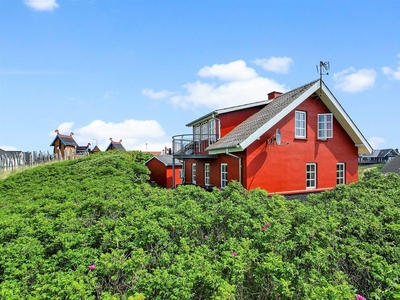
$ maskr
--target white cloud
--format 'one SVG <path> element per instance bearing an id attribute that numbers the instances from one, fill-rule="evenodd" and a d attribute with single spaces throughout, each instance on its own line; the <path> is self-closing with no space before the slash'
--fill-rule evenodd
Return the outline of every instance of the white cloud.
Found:
<path id="1" fill-rule="evenodd" d="M 168 97 L 172 95 L 174 93 L 166 90 L 164 90 L 157 92 L 155 92 L 151 89 L 149 89 L 147 88 L 142 90 L 142 94 L 147 96 L 151 98 L 152 99 L 163 99 Z"/>
<path id="2" fill-rule="evenodd" d="M 247 67 L 245 62 L 242 59 L 237 61 L 231 62 L 227 64 L 214 64 L 212 67 L 206 66 L 199 70 L 198 75 L 202 77 L 215 77 L 221 80 L 226 81 L 239 81 L 253 79 L 259 77 L 253 68 Z"/>
<path id="3" fill-rule="evenodd" d="M 107 123 L 101 120 L 96 120 L 83 127 L 73 129 L 74 122 L 61 123 L 58 127 L 60 134 L 70 134 L 70 132 L 74 132 L 74 140 L 80 145 L 87 145 L 87 143 L 91 143 L 92 147 L 98 143 L 99 148 L 104 151 L 110 143 L 110 137 L 115 141 L 122 140 L 122 144 L 126 150 L 156 151 L 160 151 L 166 147 L 170 147 L 171 142 L 169 137 L 167 137 L 161 125 L 156 120 L 138 120 L 131 119 L 118 123 L 109 122 Z M 56 137 L 54 131 L 53 131 L 48 134 L 52 137 Z"/>
<path id="4" fill-rule="evenodd" d="M 200 81 L 186 83 L 182 86 L 185 91 L 183 94 L 176 94 L 169 98 L 170 102 L 177 106 L 188 108 L 205 107 L 213 109 L 238 105 L 246 103 L 258 101 L 266 99 L 269 92 L 275 91 L 286 92 L 285 86 L 269 78 L 260 77 L 253 68 L 247 67 L 245 62 L 240 60 L 226 64 L 217 65 L 201 68 L 197 75 L 204 77 L 212 77 L 223 80 L 228 82 L 221 83 L 217 81 L 211 83 Z"/>
<path id="5" fill-rule="evenodd" d="M 389 77 L 389 79 L 394 80 L 400 80 L 400 61 L 399 63 L 398 62 L 399 66 L 398 65 L 397 70 L 394 70 L 389 67 L 382 67 L 382 69 L 383 73 Z M 400 52 L 398 55 L 399 59 L 400 57 Z"/>
<path id="6" fill-rule="evenodd" d="M 386 142 L 384 138 L 375 136 L 371 137 L 370 137 L 368 141 L 372 148 L 375 149 L 379 149 L 379 145 L 384 144 Z"/>
<path id="7" fill-rule="evenodd" d="M 28 6 L 35 10 L 40 11 L 51 11 L 59 7 L 59 6 L 56 2 L 56 0 L 24 0 L 24 3 Z"/>
<path id="8" fill-rule="evenodd" d="M 251 62 L 253 63 L 260 66 L 264 69 L 269 71 L 283 74 L 287 74 L 289 72 L 289 68 L 290 66 L 293 62 L 292 58 L 288 57 L 273 57 L 273 56 L 268 59 L 265 58 L 261 59 L 256 59 Z"/>
<path id="9" fill-rule="evenodd" d="M 341 89 L 342 91 L 354 93 L 359 92 L 366 90 L 370 88 L 374 85 L 377 74 L 376 74 L 375 70 L 371 69 L 361 69 L 357 71 L 352 67 L 347 69 L 333 75 L 333 77 L 336 82 L 335 88 Z"/>

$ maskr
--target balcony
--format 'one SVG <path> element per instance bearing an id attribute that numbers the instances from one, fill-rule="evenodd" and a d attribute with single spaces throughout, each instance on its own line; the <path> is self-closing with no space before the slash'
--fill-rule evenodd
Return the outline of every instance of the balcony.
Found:
<path id="1" fill-rule="evenodd" d="M 183 134 L 181 135 L 176 135 L 172 137 L 172 155 L 176 158 L 216 158 L 216 155 L 210 155 L 205 149 L 210 145 L 216 142 L 218 138 L 216 134 Z"/>

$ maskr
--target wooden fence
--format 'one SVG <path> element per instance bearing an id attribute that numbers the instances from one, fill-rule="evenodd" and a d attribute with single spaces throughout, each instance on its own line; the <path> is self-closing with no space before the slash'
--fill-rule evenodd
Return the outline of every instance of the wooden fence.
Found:
<path id="1" fill-rule="evenodd" d="M 45 163 L 55 161 L 68 160 L 76 158 L 75 151 L 65 151 L 64 156 L 61 155 L 61 153 L 49 153 L 49 151 L 44 152 L 40 151 L 27 152 L 17 151 L 9 151 L 4 154 L 0 156 L 0 171 L 12 171 L 17 169 Z"/>

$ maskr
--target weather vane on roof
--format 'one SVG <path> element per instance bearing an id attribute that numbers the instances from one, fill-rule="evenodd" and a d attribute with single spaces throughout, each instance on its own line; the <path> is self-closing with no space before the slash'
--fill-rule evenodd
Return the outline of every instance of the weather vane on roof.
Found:
<path id="1" fill-rule="evenodd" d="M 329 75 L 329 72 L 328 72 L 330 69 L 330 64 L 327 60 L 327 62 L 320 61 L 319 66 L 319 68 L 317 64 L 316 69 L 317 67 L 317 73 L 318 71 L 320 75 L 320 79 L 322 80 L 322 76 L 325 75 Z"/>
<path id="2" fill-rule="evenodd" d="M 319 94 L 320 98 L 322 94 L 322 76 L 325 75 L 329 75 L 330 65 L 330 64 L 327 60 L 326 62 L 320 61 L 319 66 L 318 65 L 316 66 L 317 70 L 318 73 L 319 71 L 320 77 L 320 96 Z"/>

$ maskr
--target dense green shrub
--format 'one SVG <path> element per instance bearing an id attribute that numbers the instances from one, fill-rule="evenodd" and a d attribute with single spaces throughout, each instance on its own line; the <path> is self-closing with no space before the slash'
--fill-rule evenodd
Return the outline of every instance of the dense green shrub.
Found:
<path id="1" fill-rule="evenodd" d="M 375 171 L 365 173 L 363 180 L 357 183 L 339 186 L 334 190 L 309 196 L 308 201 L 289 200 L 277 195 L 269 197 L 265 191 L 258 189 L 247 191 L 236 182 L 232 182 L 222 191 L 216 190 L 209 192 L 194 186 L 181 186 L 174 190 L 154 187 L 147 184 L 149 170 L 142 164 L 146 158 L 141 152 L 123 152 L 114 151 L 73 161 L 63 162 L 35 168 L 11 175 L 0 182 L 0 298 L 5 299 L 288 299 L 355 299 L 356 292 L 370 299 L 400 299 L 400 177 L 393 174 L 384 176 Z"/>

